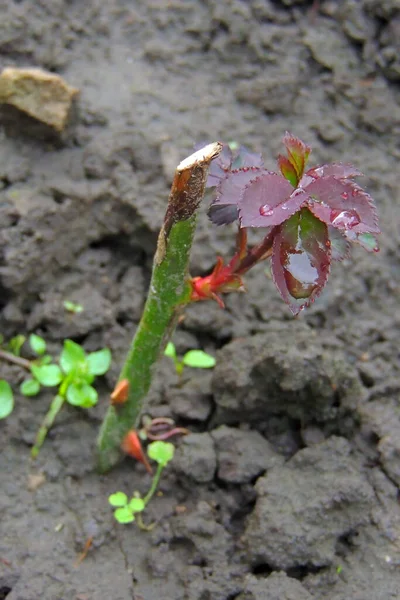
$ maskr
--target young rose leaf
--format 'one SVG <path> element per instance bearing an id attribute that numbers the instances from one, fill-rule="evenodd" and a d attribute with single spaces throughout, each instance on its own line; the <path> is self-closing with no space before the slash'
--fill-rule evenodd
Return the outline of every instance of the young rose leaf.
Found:
<path id="1" fill-rule="evenodd" d="M 338 163 L 333 163 L 320 165 L 312 168 L 307 171 L 306 175 L 316 178 L 327 177 L 332 176 L 338 179 L 342 179 L 353 178 L 364 174 L 351 164 L 349 163 Z"/>
<path id="2" fill-rule="evenodd" d="M 284 178 L 288 180 L 293 187 L 297 187 L 298 181 L 298 175 L 296 169 L 287 157 L 280 155 L 278 157 L 278 165 L 281 172 Z"/>
<path id="3" fill-rule="evenodd" d="M 349 181 L 339 180 L 330 175 L 316 180 L 309 184 L 306 188 L 306 192 L 311 196 L 312 200 L 309 207 L 315 216 L 327 224 L 337 228 L 343 231 L 351 230 L 355 233 L 381 233 L 377 224 L 377 213 L 371 197 L 355 183 Z"/>
<path id="4" fill-rule="evenodd" d="M 232 171 L 237 169 L 250 168 L 261 168 L 265 165 L 261 154 L 252 152 L 243 146 L 239 146 L 233 153 L 233 158 L 232 163 L 230 168 Z"/>
<path id="5" fill-rule="evenodd" d="M 307 208 L 304 208 L 280 226 L 279 231 L 274 240 L 272 259 L 272 273 L 273 279 L 282 297 L 294 314 L 297 314 L 320 294 L 328 278 L 331 255 L 327 226 L 316 218 Z"/>
<path id="6" fill-rule="evenodd" d="M 328 230 L 329 238 L 331 245 L 331 259 L 335 261 L 339 261 L 343 260 L 349 256 L 351 246 L 348 240 L 344 236 L 341 231 L 331 226 L 328 226 Z"/>
<path id="7" fill-rule="evenodd" d="M 307 145 L 298 138 L 292 135 L 287 131 L 283 139 L 283 142 L 286 148 L 288 155 L 288 159 L 291 164 L 296 172 L 297 178 L 296 185 L 303 175 L 306 163 L 311 152 L 311 147 Z"/>
<path id="8" fill-rule="evenodd" d="M 247 184 L 258 177 L 261 174 L 269 172 L 256 167 L 252 167 L 230 171 L 226 178 L 221 181 L 217 188 L 217 196 L 209 210 L 208 215 L 212 222 L 218 225 L 229 224 L 235 221 L 238 217 L 238 212 L 237 207 L 240 203 L 242 194 Z"/>
<path id="9" fill-rule="evenodd" d="M 365 233 L 363 234 L 355 234 L 355 236 L 349 236 L 350 240 L 358 243 L 366 250 L 370 252 L 379 252 L 379 246 L 377 241 L 376 236 L 370 233 Z M 346 235 L 353 232 L 345 232 L 345 236 Z"/>
<path id="10" fill-rule="evenodd" d="M 217 186 L 226 176 L 230 169 L 233 159 L 232 152 L 228 144 L 224 144 L 221 153 L 212 161 L 210 165 L 206 187 L 208 188 Z M 194 151 L 199 150 L 205 146 L 207 142 L 203 143 L 195 144 Z"/>
<path id="11" fill-rule="evenodd" d="M 250 182 L 246 187 L 243 193 L 239 208 L 239 214 L 241 227 L 267 227 L 281 224 L 297 211 L 298 211 L 302 203 L 307 200 L 307 194 L 302 190 L 294 190 L 290 183 L 280 175 L 273 173 L 267 173 Z"/>

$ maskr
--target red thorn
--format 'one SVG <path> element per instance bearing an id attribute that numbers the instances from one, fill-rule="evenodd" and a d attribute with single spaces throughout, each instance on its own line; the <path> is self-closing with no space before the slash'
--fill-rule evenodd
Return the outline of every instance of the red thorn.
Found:
<path id="1" fill-rule="evenodd" d="M 110 396 L 112 405 L 116 405 L 125 403 L 127 401 L 129 393 L 129 383 L 128 379 L 123 379 L 117 383 L 113 391 Z"/>
<path id="2" fill-rule="evenodd" d="M 125 436 L 121 444 L 121 449 L 128 455 L 134 458 L 143 464 L 149 474 L 152 474 L 152 469 L 150 464 L 144 452 L 138 435 L 135 430 L 130 430 Z"/>

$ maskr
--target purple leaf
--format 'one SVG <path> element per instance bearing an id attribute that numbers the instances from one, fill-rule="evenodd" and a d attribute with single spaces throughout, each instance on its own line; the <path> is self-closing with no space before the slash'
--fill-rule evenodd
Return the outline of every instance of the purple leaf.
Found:
<path id="1" fill-rule="evenodd" d="M 267 172 L 248 184 L 244 190 L 239 206 L 239 212 L 241 227 L 267 227 L 281 224 L 297 211 L 309 196 L 302 190 L 294 190 L 291 184 L 284 178 L 280 175 L 273 173 Z"/>
<path id="2" fill-rule="evenodd" d="M 256 167 L 261 168 L 265 165 L 261 154 L 251 152 L 246 148 L 244 146 L 240 146 L 233 154 L 233 158 L 231 168 L 233 170 L 244 168 L 249 168 Z"/>
<path id="3" fill-rule="evenodd" d="M 292 135 L 287 131 L 283 139 L 283 142 L 286 148 L 288 155 L 288 159 L 294 168 L 297 175 L 296 185 L 303 175 L 305 166 L 307 162 L 309 155 L 311 152 L 311 147 L 307 145 L 298 138 Z"/>
<path id="4" fill-rule="evenodd" d="M 380 233 L 377 223 L 377 213 L 371 197 L 355 183 L 336 179 L 332 176 L 328 176 L 314 181 L 306 186 L 306 191 L 315 202 L 310 202 L 310 209 L 314 215 L 324 222 L 337 228 L 343 231 L 351 230 L 355 233 Z"/>
<path id="5" fill-rule="evenodd" d="M 293 314 L 298 314 L 302 308 L 308 305 L 320 294 L 328 279 L 331 256 L 331 247 L 326 225 L 317 219 L 307 208 L 303 208 L 279 227 L 279 231 L 274 239 L 272 258 L 272 274 L 274 282 L 284 300 L 289 306 Z"/>
<path id="6" fill-rule="evenodd" d="M 207 214 L 211 221 L 218 226 L 230 224 L 234 222 L 238 219 L 238 210 L 236 205 L 228 204 L 212 204 L 209 209 Z"/>
<path id="7" fill-rule="evenodd" d="M 331 176 L 335 177 L 338 179 L 342 179 L 353 178 L 364 174 L 351 164 L 349 163 L 342 163 L 333 163 L 320 165 L 312 168 L 308 170 L 306 174 L 314 178 L 328 177 Z"/>
<path id="8" fill-rule="evenodd" d="M 223 179 L 227 176 L 230 170 L 232 162 L 232 152 L 228 145 L 224 145 L 222 150 L 218 157 L 212 161 L 209 169 L 209 173 L 206 185 L 206 187 L 214 187 L 220 184 Z"/>
<path id="9" fill-rule="evenodd" d="M 217 188 L 217 197 L 213 202 L 208 212 L 208 215 L 212 222 L 218 225 L 229 224 L 235 221 L 238 217 L 238 212 L 237 207 L 241 199 L 242 194 L 245 187 L 250 181 L 258 177 L 262 173 L 267 173 L 269 172 L 257 167 L 246 167 L 232 171 L 220 182 Z"/>

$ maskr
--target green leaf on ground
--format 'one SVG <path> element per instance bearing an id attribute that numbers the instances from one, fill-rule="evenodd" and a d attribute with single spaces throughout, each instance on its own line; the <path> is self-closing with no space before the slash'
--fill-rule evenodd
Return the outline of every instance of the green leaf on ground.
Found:
<path id="1" fill-rule="evenodd" d="M 31 371 L 33 375 L 38 381 L 41 385 L 49 387 L 55 386 L 59 384 L 63 379 L 63 375 L 61 370 L 57 365 L 53 364 L 40 366 L 33 364 L 31 364 Z"/>
<path id="2" fill-rule="evenodd" d="M 123 507 L 127 505 L 128 503 L 128 498 L 126 494 L 122 492 L 117 492 L 115 493 L 110 495 L 108 499 L 109 503 L 114 507 Z"/>
<path id="3" fill-rule="evenodd" d="M 21 383 L 20 390 L 21 394 L 25 396 L 34 396 L 38 394 L 40 390 L 40 384 L 38 380 L 34 379 L 28 379 Z"/>
<path id="4" fill-rule="evenodd" d="M 89 373 L 94 376 L 101 375 L 105 374 L 108 370 L 110 366 L 111 362 L 111 351 L 107 348 L 103 349 L 89 354 L 86 359 Z"/>
<path id="5" fill-rule="evenodd" d="M 182 360 L 185 365 L 190 367 L 199 368 L 213 368 L 216 364 L 216 359 L 212 356 L 201 350 L 189 350 L 184 356 Z"/>
<path id="6" fill-rule="evenodd" d="M 29 343 L 33 352 L 40 356 L 44 354 L 46 351 L 46 344 L 45 340 L 41 337 L 35 334 L 31 334 L 29 337 Z"/>
<path id="7" fill-rule="evenodd" d="M 68 374 L 75 369 L 80 365 L 86 361 L 86 354 L 84 350 L 80 345 L 68 339 L 64 341 L 63 349 L 60 356 L 60 365 L 64 373 Z"/>
<path id="8" fill-rule="evenodd" d="M 175 448 L 173 444 L 169 442 L 159 441 L 160 440 L 150 443 L 147 449 L 148 456 L 155 461 L 160 465 L 164 467 L 173 459 Z"/>
<path id="9" fill-rule="evenodd" d="M 79 406 L 83 408 L 89 408 L 93 406 L 97 403 L 98 399 L 98 395 L 96 390 L 91 386 L 87 384 L 78 385 L 73 383 L 68 387 L 66 396 L 68 403 L 74 406 Z"/>
<path id="10" fill-rule="evenodd" d="M 0 419 L 3 419 L 9 416 L 12 412 L 14 406 L 14 402 L 13 393 L 10 385 L 4 380 L 0 380 Z"/>
<path id="11" fill-rule="evenodd" d="M 114 516 L 117 521 L 122 524 L 132 523 L 135 519 L 135 518 L 131 510 L 127 507 L 123 507 L 121 508 L 117 508 L 114 512 Z"/>

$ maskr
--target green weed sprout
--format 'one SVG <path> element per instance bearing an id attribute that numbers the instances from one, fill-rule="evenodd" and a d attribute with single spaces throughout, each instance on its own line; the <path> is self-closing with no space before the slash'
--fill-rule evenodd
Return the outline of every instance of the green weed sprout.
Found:
<path id="1" fill-rule="evenodd" d="M 74 314 L 78 314 L 82 313 L 84 309 L 83 305 L 79 304 L 80 303 L 75 303 L 69 300 L 66 300 L 63 302 L 63 306 L 66 311 L 71 313 Z"/>
<path id="2" fill-rule="evenodd" d="M 89 408 L 95 405 L 99 398 L 96 390 L 92 385 L 96 376 L 104 375 L 110 367 L 111 359 L 111 351 L 107 348 L 87 354 L 82 346 L 71 340 L 65 340 L 58 364 L 46 353 L 47 347 L 46 341 L 41 337 L 33 333 L 29 337 L 30 348 L 37 358 L 31 361 L 20 357 L 21 344 L 7 345 L 8 351 L 0 350 L 0 358 L 21 366 L 30 372 L 30 377 L 22 382 L 20 389 L 21 394 L 28 397 L 36 396 L 40 391 L 42 387 L 54 387 L 58 386 L 58 390 L 40 427 L 33 447 L 31 451 L 31 457 L 36 457 L 55 419 L 65 402 L 77 407 Z M 13 394 L 10 386 L 6 381 L 0 380 L 0 418 L 4 418 L 10 414 L 14 406 Z M 17 336 L 20 340 L 27 339 L 23 336 Z M 14 348 L 14 353 L 10 352 L 10 348 Z"/>
<path id="3" fill-rule="evenodd" d="M 108 501 L 115 509 L 114 516 L 117 521 L 122 524 L 127 524 L 136 520 L 138 525 L 142 529 L 151 529 L 155 525 L 145 526 L 142 520 L 141 515 L 154 495 L 157 489 L 163 470 L 173 458 L 175 449 L 172 443 L 161 441 L 155 441 L 150 443 L 147 449 L 148 456 L 157 463 L 157 469 L 148 492 L 143 498 L 136 491 L 131 499 L 123 492 L 120 491 L 110 495 Z"/>
<path id="4" fill-rule="evenodd" d="M 168 342 L 164 354 L 173 360 L 177 375 L 181 377 L 185 366 L 203 369 L 213 368 L 216 363 L 216 358 L 201 350 L 190 350 L 184 354 L 181 359 L 177 355 L 175 346 L 172 342 Z"/>

